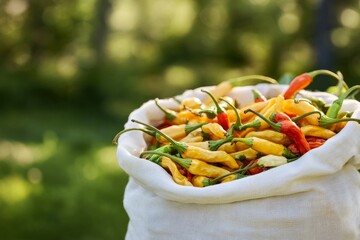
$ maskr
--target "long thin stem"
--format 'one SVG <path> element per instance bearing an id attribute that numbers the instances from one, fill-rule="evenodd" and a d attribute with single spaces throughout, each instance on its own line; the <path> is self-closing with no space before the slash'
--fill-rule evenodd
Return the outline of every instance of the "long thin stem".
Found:
<path id="1" fill-rule="evenodd" d="M 214 185 L 215 184 L 220 180 L 228 176 L 239 173 L 242 174 L 243 174 L 248 170 L 255 166 L 256 166 L 256 164 L 255 160 L 252 160 L 249 164 L 242 168 L 240 168 L 236 170 L 226 174 L 220 176 L 213 179 L 209 180 L 205 182 L 204 181 L 204 186 Z"/>
<path id="2" fill-rule="evenodd" d="M 141 153 L 140 157 L 143 157 L 144 155 L 151 154 L 163 156 L 168 158 L 172 160 L 177 163 L 183 167 L 187 169 L 190 167 L 192 160 L 190 159 L 184 158 L 180 158 L 163 152 L 149 151 L 145 151 Z"/>
<path id="3" fill-rule="evenodd" d="M 155 136 L 155 132 L 153 131 L 148 130 L 143 128 L 128 128 L 126 129 L 125 129 L 116 134 L 114 138 L 113 139 L 113 144 L 117 144 L 118 143 L 118 139 L 120 136 L 121 135 L 126 132 L 137 130 L 142 131 L 147 134 L 153 136 Z"/>
<path id="4" fill-rule="evenodd" d="M 233 87 L 238 86 L 244 86 L 262 82 L 274 84 L 278 84 L 278 82 L 274 79 L 266 76 L 260 75 L 247 75 L 249 76 L 245 76 L 227 80 Z"/>
<path id="5" fill-rule="evenodd" d="M 166 134 L 162 132 L 158 129 L 155 127 L 140 121 L 133 119 L 131 121 L 142 125 L 155 132 L 163 137 L 169 141 L 173 146 L 180 154 L 184 153 L 187 148 L 187 145 L 183 143 L 179 142 L 176 141 Z"/>

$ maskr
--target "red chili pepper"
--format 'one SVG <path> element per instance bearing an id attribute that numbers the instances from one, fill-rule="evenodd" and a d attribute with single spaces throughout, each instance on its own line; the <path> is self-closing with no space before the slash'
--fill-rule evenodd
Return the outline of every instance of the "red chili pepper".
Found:
<path id="1" fill-rule="evenodd" d="M 300 153 L 298 149 L 294 143 L 291 144 L 287 147 L 293 154 L 297 155 L 301 154 Z"/>
<path id="2" fill-rule="evenodd" d="M 323 145 L 326 141 L 326 139 L 315 137 L 309 137 L 307 138 L 306 138 L 308 142 L 311 149 L 319 147 Z"/>
<path id="3" fill-rule="evenodd" d="M 264 168 L 259 166 L 255 166 L 251 168 L 248 170 L 248 172 L 250 175 L 254 175 L 260 173 L 264 171 Z M 253 164 L 255 165 L 258 161 L 258 159 L 257 159 L 252 163 L 250 164 L 254 165 Z"/>
<path id="4" fill-rule="evenodd" d="M 267 101 L 266 97 L 260 92 L 256 89 L 252 89 L 253 96 L 254 98 L 254 102 L 263 102 Z"/>
<path id="5" fill-rule="evenodd" d="M 342 86 L 348 88 L 346 84 L 340 76 L 330 71 L 326 70 L 316 70 L 308 73 L 304 73 L 295 77 L 290 84 L 287 90 L 285 91 L 284 96 L 285 99 L 289 99 L 295 96 L 299 91 L 304 89 L 309 85 L 311 84 L 315 76 L 319 75 L 320 74 L 324 74 L 336 78 Z"/>
<path id="6" fill-rule="evenodd" d="M 274 121 L 276 123 L 288 120 L 291 120 L 290 116 L 284 113 L 280 114 L 276 113 L 274 113 L 270 115 L 270 120 Z"/>
<path id="7" fill-rule="evenodd" d="M 313 79 L 313 75 L 312 77 L 309 73 L 304 73 L 294 78 L 290 84 L 288 88 L 284 94 L 284 99 L 288 99 L 292 98 L 295 95 L 301 90 L 305 88 L 312 83 Z"/>
<path id="8" fill-rule="evenodd" d="M 186 170 L 186 174 L 188 181 L 190 181 L 191 182 L 193 177 L 193 173 L 192 175 L 189 171 Z"/>
<path id="9" fill-rule="evenodd" d="M 218 123 L 223 127 L 223 129 L 227 131 L 229 129 L 230 125 L 229 117 L 228 116 L 225 110 L 222 109 L 213 95 L 209 92 L 205 90 L 201 90 L 201 91 L 206 93 L 210 96 L 213 101 L 216 108 L 216 115 Z"/>
<path id="10" fill-rule="evenodd" d="M 247 110 L 243 112 L 246 112 L 250 111 L 257 115 L 270 125 L 272 128 L 279 132 L 281 132 L 285 134 L 294 142 L 296 146 L 299 150 L 302 155 L 306 153 L 306 152 L 310 150 L 310 147 L 305 137 L 301 131 L 301 130 L 291 119 L 291 118 L 284 113 L 280 112 L 276 112 L 276 113 L 271 115 L 269 120 L 262 115 L 250 109 Z"/>

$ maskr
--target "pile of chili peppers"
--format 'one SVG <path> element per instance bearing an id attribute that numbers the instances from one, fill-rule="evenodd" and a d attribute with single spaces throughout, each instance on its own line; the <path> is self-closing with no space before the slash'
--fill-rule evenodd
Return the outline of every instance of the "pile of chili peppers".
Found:
<path id="1" fill-rule="evenodd" d="M 275 80 L 264 76 L 256 75 L 247 76 L 222 82 L 209 91 L 201 90 L 208 97 L 203 101 L 195 97 L 180 100 L 175 99 L 179 104 L 178 109 L 165 109 L 157 98 L 154 103 L 165 115 L 162 125 L 156 127 L 144 122 L 133 119 L 140 127 L 125 129 L 116 135 L 114 139 L 115 144 L 120 135 L 129 131 L 141 131 L 153 137 L 147 150 L 142 153 L 140 157 L 156 163 L 169 172 L 176 183 L 186 186 L 205 187 L 231 181 L 259 173 L 295 160 L 313 149 L 321 146 L 330 138 L 334 137 L 350 120 L 360 123 L 360 119 L 351 118 L 352 113 L 340 111 L 344 100 L 355 95 L 360 89 L 360 84 L 349 88 L 343 80 L 341 75 L 325 70 L 317 70 L 312 72 L 299 75 L 292 80 L 284 94 L 268 99 L 257 90 L 253 90 L 253 103 L 243 106 L 237 106 L 235 100 L 225 95 L 235 86 L 247 85 L 251 82 L 267 82 L 273 84 L 278 84 Z M 325 74 L 336 78 L 339 82 L 339 88 L 345 89 L 332 104 L 327 105 L 320 99 L 309 98 L 300 95 L 300 91 L 309 86 L 315 76 Z"/>

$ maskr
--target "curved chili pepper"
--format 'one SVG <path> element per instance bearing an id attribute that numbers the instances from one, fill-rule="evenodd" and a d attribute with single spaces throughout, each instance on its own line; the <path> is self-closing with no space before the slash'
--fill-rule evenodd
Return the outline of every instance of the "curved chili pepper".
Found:
<path id="1" fill-rule="evenodd" d="M 271 141 L 255 137 L 248 137 L 246 138 L 234 138 L 232 142 L 242 142 L 244 143 L 255 150 L 265 155 L 272 154 L 272 155 L 283 156 L 288 158 L 292 158 L 297 157 L 289 151 L 286 147 L 281 144 L 278 144 Z"/>
<path id="2" fill-rule="evenodd" d="M 335 78 L 347 88 L 346 84 L 339 76 L 332 72 L 327 70 L 316 70 L 308 73 L 304 73 L 297 76 L 292 80 L 287 90 L 285 91 L 284 96 L 285 99 L 289 99 L 295 96 L 299 91 L 304 89 L 311 84 L 315 76 L 319 75 L 320 74 L 324 74 L 329 75 Z"/>
<path id="3" fill-rule="evenodd" d="M 201 160 L 206 162 L 217 163 L 221 163 L 230 168 L 235 169 L 239 167 L 238 163 L 236 161 L 232 156 L 227 153 L 223 151 L 214 151 L 203 149 L 199 147 L 192 146 L 185 143 L 176 141 L 167 135 L 163 133 L 157 128 L 145 123 L 133 119 L 130 121 L 140 124 L 144 126 L 150 130 L 155 132 L 163 137 L 169 141 L 172 146 L 182 157 L 187 158 L 193 158 Z"/>
<path id="4" fill-rule="evenodd" d="M 304 73 L 300 75 L 299 75 L 293 79 L 288 88 L 284 94 L 284 98 L 286 99 L 290 99 L 291 98 L 295 95 L 301 90 L 305 88 L 312 83 L 313 79 L 313 76 L 308 73 Z"/>
<path id="5" fill-rule="evenodd" d="M 256 89 L 252 89 L 253 96 L 254 98 L 254 102 L 263 102 L 267 101 L 266 97 L 259 91 Z"/>
<path id="6" fill-rule="evenodd" d="M 309 151 L 310 149 L 309 145 L 301 131 L 301 130 L 285 113 L 280 112 L 276 112 L 276 113 L 271 115 L 271 118 L 275 120 L 275 122 L 272 121 L 266 118 L 262 115 L 250 109 L 248 110 L 252 112 L 261 118 L 266 122 L 275 130 L 279 132 L 281 132 L 287 135 L 295 144 L 299 150 L 302 155 Z"/>
<path id="7" fill-rule="evenodd" d="M 166 153 L 162 153 L 151 151 L 145 151 L 139 156 L 141 157 L 146 154 L 154 154 L 163 156 L 168 158 L 179 164 L 181 166 L 188 170 L 191 174 L 196 175 L 200 175 L 208 177 L 213 178 L 229 173 L 229 171 L 223 168 L 212 165 L 197 159 L 191 158 L 182 158 L 172 155 Z"/>
<path id="8" fill-rule="evenodd" d="M 245 135 L 245 137 L 256 137 L 261 138 L 272 141 L 273 142 L 284 145 L 286 146 L 290 144 L 291 142 L 290 138 L 285 134 L 271 129 L 265 129 L 267 130 L 257 131 L 253 131 Z"/>
<path id="9" fill-rule="evenodd" d="M 204 92 L 209 95 L 209 96 L 213 101 L 214 104 L 216 108 L 216 115 L 218 123 L 226 130 L 228 130 L 230 125 L 229 119 L 227 114 L 225 110 L 221 108 L 214 96 L 208 91 L 207 91 L 203 89 L 200 91 Z"/>
<path id="10" fill-rule="evenodd" d="M 278 84 L 278 82 L 274 79 L 266 76 L 260 75 L 247 75 L 249 76 L 244 76 L 232 79 L 227 80 L 226 82 L 230 83 L 232 87 L 238 86 L 255 85 L 253 84 L 264 82 L 274 84 Z"/>
<path id="11" fill-rule="evenodd" d="M 206 124 L 209 124 L 206 122 L 202 122 L 204 123 L 192 124 L 188 124 L 172 125 L 161 129 L 160 131 L 175 139 L 179 139 L 184 137 L 193 131 L 201 127 Z M 163 138 L 160 138 L 159 140 L 160 142 L 164 142 L 167 141 Z"/>
<path id="12" fill-rule="evenodd" d="M 168 169 L 170 172 L 172 176 L 172 177 L 176 183 L 185 186 L 193 186 L 193 184 L 189 181 L 188 177 L 183 175 L 179 170 L 175 163 L 171 159 L 166 157 L 162 157 L 160 161 L 160 165 L 165 169 Z"/>
<path id="13" fill-rule="evenodd" d="M 202 182 L 204 187 L 216 184 L 222 179 L 229 177 L 228 181 L 229 181 L 245 177 L 246 172 L 250 169 L 256 167 L 256 160 L 254 160 L 245 166 L 241 167 L 238 169 L 233 171 L 217 177 L 213 179 L 203 179 L 203 181 Z"/>

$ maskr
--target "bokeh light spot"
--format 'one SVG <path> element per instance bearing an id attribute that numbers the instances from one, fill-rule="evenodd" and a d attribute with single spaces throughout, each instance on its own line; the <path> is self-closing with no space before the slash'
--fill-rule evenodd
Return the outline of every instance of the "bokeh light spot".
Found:
<path id="1" fill-rule="evenodd" d="M 344 28 L 338 28 L 334 30 L 333 30 L 331 34 L 331 40 L 333 44 L 337 47 L 341 47 L 339 48 L 345 47 L 349 44 L 350 40 L 350 33 L 348 29 Z"/>
<path id="2" fill-rule="evenodd" d="M 15 204 L 22 201 L 22 200 L 27 199 L 26 198 L 30 192 L 30 189 L 28 183 L 23 179 L 19 176 L 15 175 L 16 176 L 10 176 L 6 178 L 1 179 L 0 182 L 0 198 L 8 204 Z"/>
<path id="3" fill-rule="evenodd" d="M 28 2 L 25 0 L 10 0 L 5 6 L 5 12 L 10 15 L 12 16 L 16 16 L 20 15 L 26 11 L 28 7 Z"/>
<path id="4" fill-rule="evenodd" d="M 42 173 L 40 169 L 36 168 L 30 168 L 27 173 L 27 175 L 29 182 L 33 184 L 37 184 L 41 183 L 42 179 Z"/>
<path id="5" fill-rule="evenodd" d="M 359 18 L 360 20 L 359 13 L 354 10 L 350 8 L 346 8 L 348 9 L 343 10 L 340 17 L 340 20 L 343 26 L 354 29 L 355 28 L 357 28 L 359 24 Z"/>
<path id="6" fill-rule="evenodd" d="M 285 14 L 281 15 L 278 21 L 278 23 L 280 30 L 284 33 L 288 34 L 295 33 L 299 28 L 300 24 L 299 17 L 293 13 L 283 13 Z"/>
<path id="7" fill-rule="evenodd" d="M 192 85 L 192 84 L 195 80 L 195 75 L 192 70 L 189 69 L 181 66 L 171 66 L 166 70 L 165 75 L 165 79 L 166 83 L 175 87 L 188 87 Z"/>

